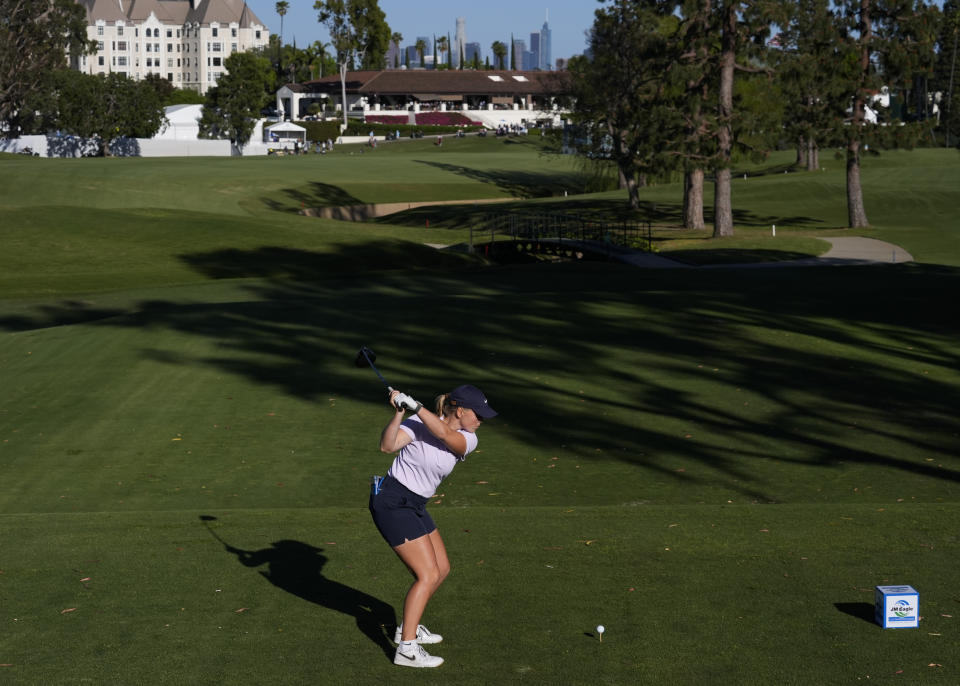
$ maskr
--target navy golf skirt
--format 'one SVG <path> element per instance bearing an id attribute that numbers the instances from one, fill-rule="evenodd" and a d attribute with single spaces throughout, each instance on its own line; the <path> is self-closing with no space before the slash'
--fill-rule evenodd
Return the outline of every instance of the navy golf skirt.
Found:
<path id="1" fill-rule="evenodd" d="M 380 486 L 380 492 L 375 495 L 371 494 L 369 501 L 369 509 L 378 530 L 391 547 L 396 547 L 406 542 L 411 541 L 433 532 L 437 527 L 426 509 L 427 498 L 411 491 L 398 481 L 390 476 L 384 476 Z"/>

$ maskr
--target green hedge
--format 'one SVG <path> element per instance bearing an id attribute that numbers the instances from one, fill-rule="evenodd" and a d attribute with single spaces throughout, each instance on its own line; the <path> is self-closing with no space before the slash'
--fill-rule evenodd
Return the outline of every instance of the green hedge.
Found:
<path id="1" fill-rule="evenodd" d="M 367 136 L 371 131 L 378 136 L 385 136 L 399 130 L 401 137 L 409 137 L 412 132 L 418 131 L 426 135 L 441 135 L 454 134 L 464 128 L 456 126 L 421 126 L 368 123 L 349 121 L 345 136 Z M 306 129 L 308 141 L 324 141 L 328 139 L 336 140 L 340 135 L 340 120 L 330 120 L 326 121 L 300 121 L 294 122 Z"/>
<path id="2" fill-rule="evenodd" d="M 340 121 L 331 120 L 329 121 L 300 121 L 294 122 L 306 129 L 306 136 L 309 141 L 325 141 L 329 139 L 334 141 L 340 136 Z"/>

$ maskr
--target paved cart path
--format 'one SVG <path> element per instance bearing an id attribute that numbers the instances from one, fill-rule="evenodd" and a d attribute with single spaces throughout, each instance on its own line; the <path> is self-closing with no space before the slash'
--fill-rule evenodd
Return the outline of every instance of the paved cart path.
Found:
<path id="1" fill-rule="evenodd" d="M 912 255 L 899 246 L 875 239 L 860 237 L 842 237 L 838 238 L 821 238 L 831 244 L 830 250 L 821 256 L 787 261 L 735 264 L 704 265 L 699 267 L 680 263 L 661 255 L 645 253 L 637 253 L 618 256 L 618 260 L 643 268 L 684 268 L 707 269 L 734 268 L 776 268 L 806 266 L 841 266 L 902 263 L 914 261 Z"/>

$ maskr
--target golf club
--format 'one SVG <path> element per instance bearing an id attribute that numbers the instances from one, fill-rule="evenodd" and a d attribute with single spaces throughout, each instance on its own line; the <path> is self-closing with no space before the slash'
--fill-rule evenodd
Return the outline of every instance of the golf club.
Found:
<path id="1" fill-rule="evenodd" d="M 358 367 L 363 367 L 366 362 L 373 370 L 384 385 L 389 391 L 393 391 L 393 389 L 374 364 L 376 357 L 375 353 L 366 346 L 362 346 L 359 351 L 355 360 L 355 365 Z"/>
<path id="2" fill-rule="evenodd" d="M 217 521 L 217 517 L 208 515 L 200 515 L 200 519 L 204 524 L 209 533 L 218 541 L 224 545 L 224 546 L 229 548 L 229 545 L 211 528 L 210 523 L 212 521 Z"/>
<path id="3" fill-rule="evenodd" d="M 200 515 L 200 519 L 204 524 L 207 530 L 215 540 L 222 544 L 227 552 L 237 555 L 239 560 L 245 564 L 251 558 L 251 553 L 235 547 L 230 544 L 214 531 L 209 522 L 214 522 L 219 521 L 217 517 L 209 515 Z"/>

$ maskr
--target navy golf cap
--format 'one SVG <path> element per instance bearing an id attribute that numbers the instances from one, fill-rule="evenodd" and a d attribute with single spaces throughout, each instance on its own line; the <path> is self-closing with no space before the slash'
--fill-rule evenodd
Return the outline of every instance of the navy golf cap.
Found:
<path id="1" fill-rule="evenodd" d="M 473 410 L 480 418 L 487 419 L 494 417 L 498 414 L 489 404 L 483 393 L 476 387 L 472 385 L 461 385 L 448 394 L 447 401 L 450 405 L 457 407 L 462 407 Z"/>

